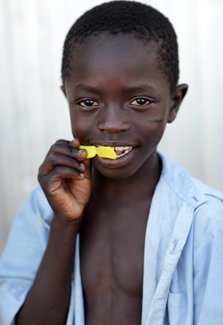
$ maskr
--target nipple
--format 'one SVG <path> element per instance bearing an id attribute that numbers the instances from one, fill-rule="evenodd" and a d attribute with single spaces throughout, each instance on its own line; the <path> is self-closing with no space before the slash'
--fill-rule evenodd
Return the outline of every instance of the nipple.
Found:
<path id="1" fill-rule="evenodd" d="M 87 158 L 92 158 L 96 155 L 97 155 L 103 158 L 114 159 L 118 158 L 117 157 L 116 153 L 111 147 L 103 146 L 99 146 L 97 147 L 92 145 L 90 146 L 81 145 L 79 148 L 85 150 L 87 154 Z"/>

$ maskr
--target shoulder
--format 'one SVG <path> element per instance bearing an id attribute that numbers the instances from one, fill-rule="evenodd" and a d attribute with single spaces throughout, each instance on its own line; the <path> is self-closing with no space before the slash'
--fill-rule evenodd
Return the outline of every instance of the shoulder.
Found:
<path id="1" fill-rule="evenodd" d="M 205 263 L 209 260 L 213 261 L 213 265 L 217 263 L 221 260 L 222 264 L 223 252 L 223 194 L 219 191 L 215 190 L 188 174 L 186 170 L 180 166 L 162 157 L 163 165 L 163 171 L 162 175 L 164 186 L 170 194 L 168 196 L 168 200 L 171 205 L 171 216 L 176 205 L 178 208 L 178 213 L 174 224 L 178 221 L 180 232 L 177 234 L 186 235 L 187 237 L 184 252 L 190 255 L 187 256 L 194 256 L 194 260 L 197 264 L 195 268 L 196 272 L 197 272 L 204 260 L 204 270 L 207 266 Z M 188 232 L 185 232 L 184 224 L 189 224 Z M 223 268 L 221 271 L 221 277 L 223 273 Z"/>
<path id="2" fill-rule="evenodd" d="M 168 190 L 175 199 L 175 201 L 181 202 L 177 204 L 186 206 L 193 214 L 193 221 L 206 224 L 210 222 L 214 225 L 218 223 L 223 225 L 223 193 L 212 188 L 201 181 L 193 177 L 180 165 L 161 156 L 163 166 L 162 177 Z"/>
<path id="3" fill-rule="evenodd" d="M 52 211 L 40 187 L 38 186 L 33 190 L 17 212 L 15 219 L 11 228 L 7 242 L 4 249 L 0 263 L 0 275 L 5 274 L 9 277 L 13 278 L 14 277 L 31 279 L 35 272 L 39 264 L 47 243 L 49 232 L 49 227 L 52 217 Z"/>
<path id="4" fill-rule="evenodd" d="M 197 207 L 206 203 L 211 206 L 215 206 L 217 210 L 218 208 L 222 209 L 223 205 L 223 193 L 217 190 L 212 188 L 206 184 L 190 175 L 187 170 L 178 164 L 172 161 L 167 159 L 161 155 L 161 157 L 163 168 L 161 176 L 169 189 L 171 191 L 183 201 L 192 206 Z"/>
<path id="5" fill-rule="evenodd" d="M 52 219 L 53 214 L 50 206 L 45 196 L 45 195 L 40 186 L 37 186 L 37 187 L 33 189 L 21 206 L 17 213 L 16 219 L 28 219 L 28 223 L 41 221 L 48 228 Z"/>
<path id="6" fill-rule="evenodd" d="M 201 235 L 205 237 L 208 233 L 208 238 L 217 236 L 223 238 L 223 193 L 214 189 L 197 179 L 193 177 L 182 167 L 174 162 L 166 159 L 165 157 L 161 156 L 163 167 L 162 177 L 169 191 L 176 202 L 178 199 L 178 205 L 186 207 L 186 211 L 190 214 L 194 235 L 199 237 Z"/>

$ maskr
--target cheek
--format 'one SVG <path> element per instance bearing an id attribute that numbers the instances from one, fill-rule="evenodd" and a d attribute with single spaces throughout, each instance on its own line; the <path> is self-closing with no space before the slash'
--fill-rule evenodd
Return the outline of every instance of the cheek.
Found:
<path id="1" fill-rule="evenodd" d="M 143 135 L 144 138 L 151 143 L 158 143 L 161 139 L 165 129 L 166 123 L 165 119 L 158 119 L 160 120 L 149 121 L 144 120 L 138 127 L 138 130 L 144 130 Z"/>
<path id="2" fill-rule="evenodd" d="M 73 136 L 77 138 L 82 142 L 84 143 L 90 139 L 91 139 L 91 134 L 94 129 L 92 120 L 81 115 L 81 116 L 78 114 L 74 114 L 73 112 L 71 113 L 70 114 L 70 119 L 72 132 Z"/>

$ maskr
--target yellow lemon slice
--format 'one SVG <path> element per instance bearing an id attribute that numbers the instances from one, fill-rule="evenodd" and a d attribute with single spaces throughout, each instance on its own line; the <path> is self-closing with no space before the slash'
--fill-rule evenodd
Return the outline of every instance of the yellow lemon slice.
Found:
<path id="1" fill-rule="evenodd" d="M 87 158 L 93 158 L 96 154 L 96 147 L 94 146 L 88 146 L 82 145 L 78 148 L 81 149 L 85 150 L 87 154 Z"/>
<path id="2" fill-rule="evenodd" d="M 116 159 L 117 157 L 116 153 L 113 149 L 109 147 L 105 147 L 101 146 L 102 147 L 96 147 L 96 151 L 98 156 L 111 159 Z"/>
<path id="3" fill-rule="evenodd" d="M 100 146 L 101 147 L 89 146 L 82 145 L 78 148 L 85 150 L 87 153 L 87 158 L 92 158 L 97 154 L 99 156 L 104 158 L 115 159 L 117 158 L 117 156 L 115 152 L 112 148 L 108 147 Z"/>

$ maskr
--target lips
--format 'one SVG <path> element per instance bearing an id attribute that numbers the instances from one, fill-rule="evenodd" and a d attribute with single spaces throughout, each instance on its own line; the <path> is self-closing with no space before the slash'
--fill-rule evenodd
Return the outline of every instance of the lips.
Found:
<path id="1" fill-rule="evenodd" d="M 132 146 L 107 146 L 97 145 L 95 146 L 99 148 L 102 147 L 106 147 L 110 148 L 115 151 L 116 155 L 117 155 L 116 159 L 120 158 L 128 154 L 133 148 Z"/>
<path id="2" fill-rule="evenodd" d="M 134 152 L 136 148 L 135 146 L 129 146 L 125 145 L 121 146 L 120 145 L 116 146 L 108 146 L 107 144 L 107 147 L 109 147 L 114 150 L 117 156 L 116 159 L 112 159 L 100 157 L 98 156 L 95 157 L 95 163 L 98 168 L 100 168 L 98 164 L 104 168 L 109 169 L 119 169 L 127 166 L 134 158 Z M 100 145 L 96 145 L 99 147 L 100 147 Z"/>
<path id="3" fill-rule="evenodd" d="M 114 146 L 116 147 L 111 147 L 116 153 L 117 157 L 116 159 L 120 158 L 128 154 L 133 148 L 134 147 L 128 146 Z"/>

